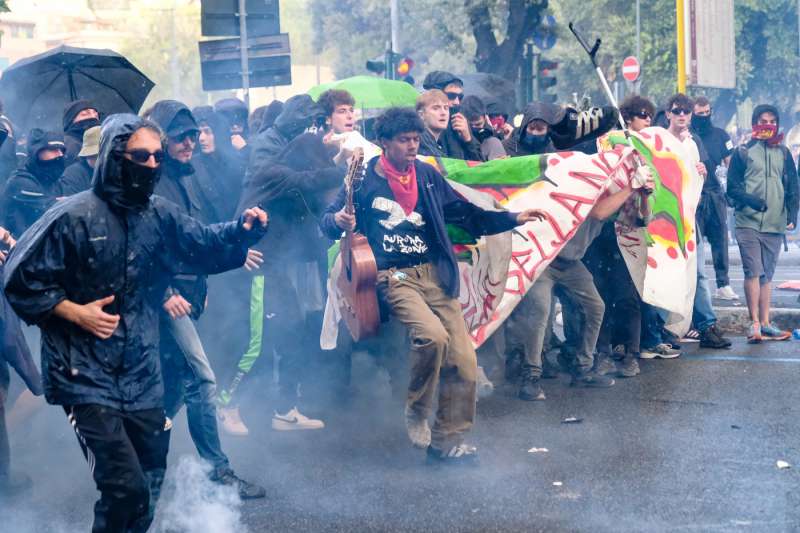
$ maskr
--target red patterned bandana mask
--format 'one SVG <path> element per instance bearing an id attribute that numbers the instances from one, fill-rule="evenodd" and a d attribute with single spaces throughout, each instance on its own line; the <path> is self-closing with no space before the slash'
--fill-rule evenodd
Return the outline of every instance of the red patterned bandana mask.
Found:
<path id="1" fill-rule="evenodd" d="M 757 124 L 752 126 L 752 137 L 753 139 L 766 141 L 767 145 L 774 146 L 780 144 L 783 139 L 783 135 L 778 135 L 778 129 L 777 125 L 771 124 Z"/>

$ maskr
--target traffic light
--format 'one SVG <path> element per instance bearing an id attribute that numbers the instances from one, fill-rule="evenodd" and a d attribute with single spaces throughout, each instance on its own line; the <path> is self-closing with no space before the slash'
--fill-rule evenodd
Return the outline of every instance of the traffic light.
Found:
<path id="1" fill-rule="evenodd" d="M 410 73 L 415 63 L 410 57 L 403 57 L 397 54 L 396 53 L 395 64 L 395 79 L 407 82 L 412 85 L 416 82 Z"/>
<path id="2" fill-rule="evenodd" d="M 555 75 L 555 70 L 559 67 L 559 62 L 544 59 L 540 59 L 538 63 L 537 81 L 539 90 L 539 98 L 541 101 L 555 103 L 557 99 L 557 95 L 554 93 L 548 93 L 547 90 L 554 87 L 557 83 L 557 79 Z"/>
<path id="3" fill-rule="evenodd" d="M 379 56 L 379 57 L 366 61 L 366 69 L 369 71 L 381 76 L 385 73 L 386 69 L 386 64 L 384 60 L 383 61 L 383 56 Z"/>

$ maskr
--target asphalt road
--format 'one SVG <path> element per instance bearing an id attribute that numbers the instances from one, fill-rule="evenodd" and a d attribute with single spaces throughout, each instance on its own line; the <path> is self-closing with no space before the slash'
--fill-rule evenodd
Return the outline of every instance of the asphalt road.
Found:
<path id="1" fill-rule="evenodd" d="M 800 400 L 800 356 L 794 341 L 750 347 L 738 339 L 730 351 L 699 351 L 691 344 L 681 359 L 642 361 L 642 375 L 603 391 L 568 388 L 566 376 L 544 382 L 547 401 L 527 403 L 513 398 L 513 389 L 500 387 L 492 397 L 479 401 L 478 418 L 471 440 L 481 451 L 481 466 L 473 469 L 438 469 L 425 466 L 423 453 L 410 447 L 402 423 L 402 401 L 392 396 L 387 374 L 366 357 L 354 363 L 357 387 L 348 405 L 342 407 L 314 390 L 309 393 L 307 412 L 322 416 L 328 427 L 316 432 L 277 433 L 269 430 L 270 400 L 252 394 L 242 412 L 252 431 L 248 438 L 223 437 L 223 444 L 239 474 L 267 486 L 268 499 L 238 504 L 223 500 L 193 507 L 167 489 L 161 503 L 160 531 L 436 531 L 597 531 L 800 531 L 800 427 L 797 423 Z M 35 478 L 33 491 L 0 510 L 0 532 L 88 531 L 95 492 L 89 473 L 65 419 L 56 407 L 47 407 L 11 432 L 14 466 Z M 194 452 L 183 415 L 176 420 L 170 459 L 173 475 Z M 188 513 L 184 520 L 165 520 L 165 508 Z M 582 418 L 581 424 L 562 424 L 566 417 Z M 778 459 L 792 464 L 792 469 L 777 469 Z M 528 453 L 534 446 L 548 452 Z"/>

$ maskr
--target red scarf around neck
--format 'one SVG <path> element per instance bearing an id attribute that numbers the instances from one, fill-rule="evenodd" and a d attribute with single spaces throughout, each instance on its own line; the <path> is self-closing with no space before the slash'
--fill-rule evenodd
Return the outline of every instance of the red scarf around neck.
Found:
<path id="1" fill-rule="evenodd" d="M 402 208 L 407 216 L 413 212 L 416 206 L 418 199 L 418 191 L 415 166 L 413 163 L 409 165 L 409 169 L 405 172 L 398 171 L 383 154 L 380 157 L 380 164 L 390 187 L 394 195 L 395 199 Z"/>

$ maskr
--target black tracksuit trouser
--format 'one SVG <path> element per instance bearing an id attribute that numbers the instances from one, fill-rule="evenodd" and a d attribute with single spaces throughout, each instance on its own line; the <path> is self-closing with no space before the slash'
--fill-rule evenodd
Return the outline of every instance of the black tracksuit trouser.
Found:
<path id="1" fill-rule="evenodd" d="M 170 432 L 165 427 L 166 418 L 162 408 L 128 412 L 123 412 L 105 406 L 90 404 L 72 406 L 64 408 L 91 469 L 97 488 L 101 494 L 94 508 L 93 533 L 143 533 L 147 531 L 153 519 L 155 507 L 165 472 Z"/>

